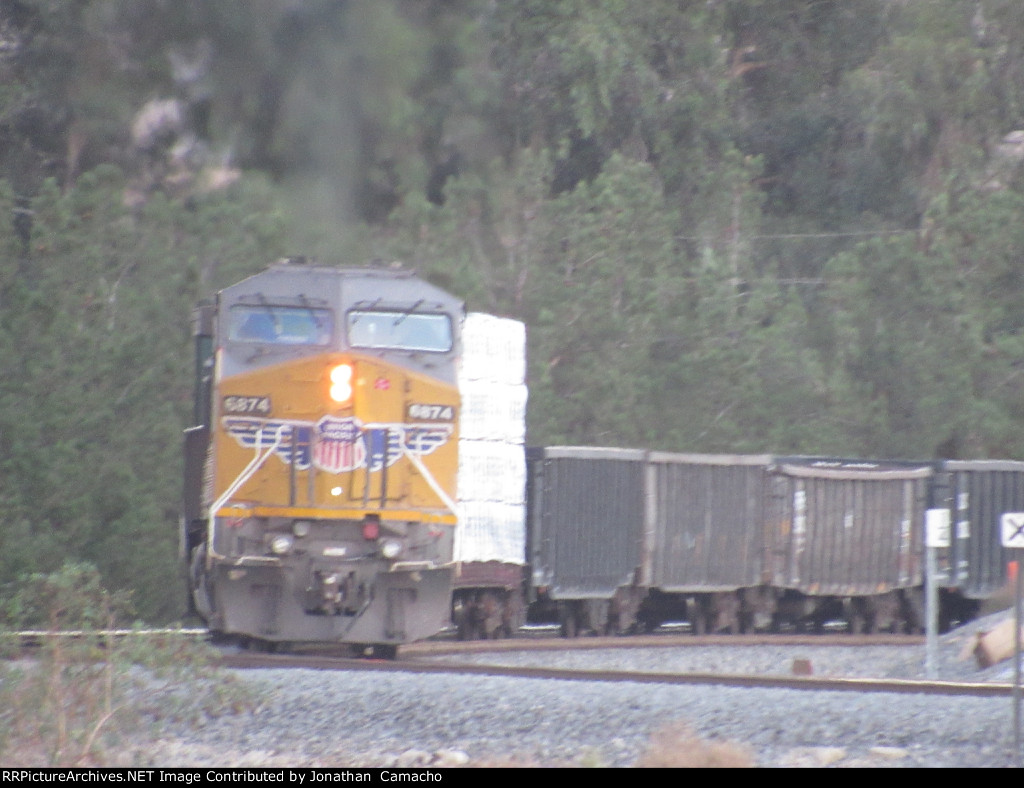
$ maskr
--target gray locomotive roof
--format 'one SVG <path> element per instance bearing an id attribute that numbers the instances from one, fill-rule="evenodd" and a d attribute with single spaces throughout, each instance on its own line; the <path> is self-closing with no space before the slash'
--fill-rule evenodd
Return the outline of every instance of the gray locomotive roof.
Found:
<path id="1" fill-rule="evenodd" d="M 413 313 L 444 313 L 452 316 L 452 347 L 449 352 L 436 354 L 379 350 L 377 354 L 390 354 L 395 364 L 429 374 L 450 382 L 455 380 L 455 360 L 461 348 L 461 323 L 465 310 L 462 300 L 427 282 L 411 271 L 392 268 L 344 268 L 293 262 L 280 262 L 271 265 L 265 270 L 220 291 L 218 308 L 220 321 L 233 306 L 240 304 L 328 308 L 337 312 L 330 347 L 339 351 L 347 349 L 343 314 L 349 310 L 374 309 Z M 222 374 L 228 375 L 323 351 L 324 346 L 243 344 L 227 342 L 223 362 Z"/>
<path id="2" fill-rule="evenodd" d="M 420 278 L 416 273 L 405 269 L 360 267 L 356 268 L 344 268 L 313 264 L 279 262 L 271 265 L 265 270 L 221 290 L 221 303 L 244 302 L 250 300 L 279 300 L 290 304 L 299 294 L 311 304 L 342 304 L 346 307 L 358 306 L 362 303 L 379 307 L 405 307 L 418 301 L 422 310 L 460 311 L 464 308 L 460 299 Z"/>

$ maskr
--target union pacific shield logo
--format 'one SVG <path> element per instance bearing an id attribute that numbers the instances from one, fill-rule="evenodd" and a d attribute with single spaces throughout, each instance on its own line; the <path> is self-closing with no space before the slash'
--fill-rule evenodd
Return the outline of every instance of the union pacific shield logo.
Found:
<path id="1" fill-rule="evenodd" d="M 315 465 L 325 471 L 335 473 L 352 470 L 364 466 L 366 459 L 366 447 L 361 435 L 360 423 L 352 417 L 340 419 L 332 417 L 324 417 L 315 425 L 316 433 L 313 456 Z"/>

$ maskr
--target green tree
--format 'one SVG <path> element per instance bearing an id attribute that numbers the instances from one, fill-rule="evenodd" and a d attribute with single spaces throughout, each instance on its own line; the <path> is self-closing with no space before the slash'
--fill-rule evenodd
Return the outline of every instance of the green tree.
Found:
<path id="1" fill-rule="evenodd" d="M 854 252 L 836 257 L 828 266 L 828 300 L 836 331 L 832 387 L 836 418 L 844 420 L 850 446 L 858 453 L 903 457 L 960 456 L 984 456 L 992 449 L 993 405 L 980 384 L 986 364 L 980 337 L 968 314 L 972 286 L 964 279 L 956 261 L 944 249 L 927 255 L 916 248 L 913 240 L 895 239 L 861 244 Z"/>
<path id="2" fill-rule="evenodd" d="M 178 585 L 175 556 L 181 480 L 181 434 L 191 407 L 190 309 L 213 289 L 266 265 L 282 235 L 267 194 L 256 182 L 185 204 L 156 196 L 135 214 L 122 203 L 125 185 L 121 172 L 109 166 L 82 175 L 74 187 L 63 193 L 53 181 L 47 182 L 34 202 L 29 255 L 0 293 L 4 360 L 19 372 L 0 381 L 0 440 L 4 445 L 0 499 L 9 505 L 0 582 L 9 581 L 15 572 L 51 570 L 67 557 L 93 562 L 114 589 L 136 588 L 139 610 L 146 616 L 166 620 L 182 613 L 182 602 L 165 591 Z"/>

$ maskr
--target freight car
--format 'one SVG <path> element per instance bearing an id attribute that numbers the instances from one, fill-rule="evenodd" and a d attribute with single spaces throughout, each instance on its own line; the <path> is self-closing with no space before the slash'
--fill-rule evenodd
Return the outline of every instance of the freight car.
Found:
<path id="1" fill-rule="evenodd" d="M 985 601 L 1004 592 L 1009 581 L 1008 570 L 1011 554 L 1001 543 L 1000 522 L 1003 513 L 1024 511 L 1024 462 L 1004 460 L 946 460 L 936 464 L 936 472 L 929 490 L 931 508 L 947 510 L 950 527 L 949 547 L 937 549 L 937 584 L 941 594 L 939 629 L 946 629 L 959 622 L 967 621 L 977 615 Z"/>
<path id="2" fill-rule="evenodd" d="M 764 572 L 772 589 L 779 595 L 775 617 L 784 617 L 785 601 L 795 602 L 798 623 L 809 621 L 819 629 L 829 617 L 845 619 L 852 632 L 883 630 L 912 632 L 923 631 L 923 537 L 928 487 L 934 471 L 930 463 L 903 463 L 883 461 L 784 458 L 773 461 L 769 475 L 770 485 L 766 499 Z"/>
<path id="3" fill-rule="evenodd" d="M 462 639 L 508 636 L 517 631 L 525 620 L 525 599 L 523 593 L 523 568 L 525 561 L 525 488 L 526 476 L 524 446 L 526 431 L 526 330 L 522 321 L 471 311 L 463 324 L 463 348 L 458 370 L 461 405 L 459 425 L 458 522 L 455 545 L 456 571 L 452 604 L 452 621 Z"/>
<path id="4" fill-rule="evenodd" d="M 184 433 L 185 482 L 179 550 L 188 575 L 190 608 L 217 634 L 272 648 L 284 643 L 325 642 L 350 644 L 361 652 L 391 657 L 398 645 L 435 635 L 450 621 L 460 398 L 456 377 L 464 309 L 462 301 L 406 271 L 387 268 L 342 269 L 296 260 L 286 260 L 219 292 L 214 302 L 198 306 L 194 319 L 196 346 L 195 424 Z"/>
<path id="5" fill-rule="evenodd" d="M 640 450 L 585 447 L 546 447 L 529 450 L 527 462 L 530 470 L 529 533 L 531 573 L 528 592 L 533 605 L 554 606 L 566 637 L 589 631 L 620 634 L 652 630 L 666 621 L 689 621 L 695 632 L 742 631 L 758 612 L 772 616 L 774 592 L 763 573 L 765 504 L 771 458 L 767 456 L 673 454 Z"/>
<path id="6" fill-rule="evenodd" d="M 555 446 L 526 449 L 526 516 L 522 524 L 526 549 L 523 589 L 530 618 L 558 621 L 565 636 L 589 632 L 624 634 L 652 630 L 666 622 L 688 622 L 695 633 L 823 629 L 828 623 L 844 621 L 851 632 L 920 632 L 924 626 L 924 525 L 928 508 L 948 509 L 953 532 L 949 547 L 938 551 L 936 584 L 940 587 L 940 627 L 944 629 L 975 616 L 984 601 L 1004 589 L 1008 556 L 1000 544 L 999 519 L 1005 511 L 1024 511 L 1024 463 L 1005 461 L 886 461 L 836 458 L 677 454 L 636 449 Z M 509 603 L 493 596 L 491 609 Z"/>

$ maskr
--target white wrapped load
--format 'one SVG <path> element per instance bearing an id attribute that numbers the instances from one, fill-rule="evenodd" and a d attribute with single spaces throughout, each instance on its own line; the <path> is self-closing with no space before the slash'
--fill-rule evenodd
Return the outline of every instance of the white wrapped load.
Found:
<path id="1" fill-rule="evenodd" d="M 454 544 L 454 560 L 461 563 L 476 562 L 498 562 L 523 565 L 525 560 L 525 504 L 474 501 L 459 503 L 459 526 L 456 530 Z"/>
<path id="2" fill-rule="evenodd" d="M 528 390 L 525 384 L 514 385 L 483 381 L 460 382 L 461 407 L 460 426 L 460 437 L 467 440 L 488 440 L 519 444 L 524 443 L 526 431 L 526 413 Z"/>
<path id="3" fill-rule="evenodd" d="M 524 446 L 492 441 L 461 440 L 460 445 L 458 480 L 458 496 L 460 501 L 474 502 L 487 501 L 521 504 L 525 501 L 526 466 Z"/>
<path id="4" fill-rule="evenodd" d="M 526 532 L 525 511 L 526 464 L 525 460 L 526 412 L 528 393 L 526 383 L 526 333 L 524 324 L 515 320 L 479 313 L 468 313 L 463 326 L 463 352 L 458 374 L 461 401 L 459 422 L 458 523 L 455 534 L 454 557 L 460 564 L 492 567 L 497 564 L 524 565 Z M 469 584 L 498 582 L 507 575 L 479 572 L 464 575 L 474 578 Z"/>
<path id="5" fill-rule="evenodd" d="M 481 313 L 472 312 L 467 314 L 463 326 L 463 348 L 459 376 L 461 381 L 487 381 L 514 385 L 526 383 L 526 335 L 525 324 L 520 321 Z"/>

